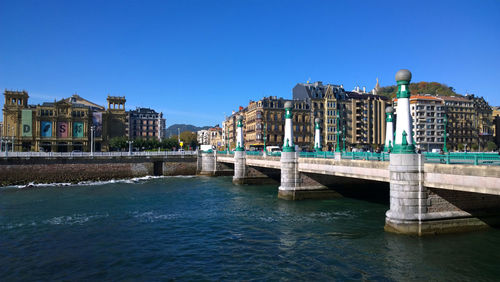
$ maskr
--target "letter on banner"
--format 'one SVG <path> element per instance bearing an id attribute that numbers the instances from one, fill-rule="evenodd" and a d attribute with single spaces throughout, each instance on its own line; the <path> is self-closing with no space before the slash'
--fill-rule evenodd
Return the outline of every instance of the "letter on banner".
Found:
<path id="1" fill-rule="evenodd" d="M 68 136 L 68 123 L 66 122 L 58 122 L 57 125 L 57 137 L 62 138 L 67 138 Z"/>
<path id="2" fill-rule="evenodd" d="M 30 110 L 22 110 L 22 137 L 32 137 L 32 111 Z"/>

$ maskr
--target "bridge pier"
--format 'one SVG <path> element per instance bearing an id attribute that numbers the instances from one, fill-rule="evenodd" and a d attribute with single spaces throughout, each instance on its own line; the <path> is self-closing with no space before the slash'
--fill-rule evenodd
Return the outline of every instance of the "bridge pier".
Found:
<path id="1" fill-rule="evenodd" d="M 233 183 L 236 184 L 245 184 L 246 170 L 246 152 L 244 151 L 235 151 L 234 156 L 234 170 Z"/>
<path id="2" fill-rule="evenodd" d="M 333 190 L 329 189 L 324 185 L 304 173 L 300 173 L 298 169 L 298 154 L 295 152 L 282 152 L 280 161 L 281 165 L 281 181 L 278 192 L 278 197 L 282 199 L 289 200 L 316 199 L 335 198 L 340 196 L 340 194 Z"/>
<path id="3" fill-rule="evenodd" d="M 198 174 L 200 175 L 211 176 L 215 176 L 216 174 L 217 163 L 216 162 L 216 157 L 215 152 L 211 151 L 204 152 L 206 151 L 203 151 L 198 153 L 198 161 L 197 165 L 198 169 Z"/>

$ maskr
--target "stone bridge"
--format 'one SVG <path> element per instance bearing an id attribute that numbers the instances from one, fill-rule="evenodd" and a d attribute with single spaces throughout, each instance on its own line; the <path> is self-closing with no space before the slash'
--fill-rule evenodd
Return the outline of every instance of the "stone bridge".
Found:
<path id="1" fill-rule="evenodd" d="M 233 182 L 237 184 L 256 184 L 273 182 L 279 184 L 278 197 L 289 200 L 309 199 L 341 196 L 336 190 L 362 186 L 369 190 L 372 185 L 386 186 L 393 185 L 390 190 L 391 208 L 388 212 L 388 217 L 392 211 L 411 212 L 412 216 L 394 224 L 394 222 L 386 223 L 386 230 L 394 232 L 420 235 L 452 232 L 483 228 L 489 226 L 495 226 L 500 223 L 500 166 L 494 166 L 467 164 L 446 164 L 426 162 L 422 154 L 409 155 L 416 158 L 415 165 L 407 165 L 395 154 L 391 154 L 388 161 L 342 159 L 342 153 L 336 153 L 333 158 L 301 157 L 297 151 L 287 155 L 283 153 L 279 156 L 270 156 L 248 155 L 244 152 L 237 152 L 233 154 L 201 153 L 199 157 L 199 174 L 214 175 L 227 174 L 231 169 L 234 173 Z M 409 175 L 397 172 L 402 167 L 413 172 Z"/>

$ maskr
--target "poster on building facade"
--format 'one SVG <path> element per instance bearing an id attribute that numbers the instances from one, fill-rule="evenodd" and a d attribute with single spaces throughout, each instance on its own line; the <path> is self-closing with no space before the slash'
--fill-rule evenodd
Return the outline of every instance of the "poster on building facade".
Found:
<path id="1" fill-rule="evenodd" d="M 42 121 L 41 124 L 41 137 L 52 137 L 52 122 L 48 121 Z"/>
<path id="2" fill-rule="evenodd" d="M 66 122 L 58 122 L 57 125 L 57 137 L 60 138 L 67 138 L 68 136 L 68 123 Z"/>
<path id="3" fill-rule="evenodd" d="M 93 125 L 94 127 L 95 125 L 94 136 L 95 137 L 101 137 L 102 135 L 102 112 L 100 112 L 94 111 L 92 115 Z"/>
<path id="4" fill-rule="evenodd" d="M 22 137 L 32 137 L 32 111 L 30 110 L 22 110 Z"/>
<path id="5" fill-rule="evenodd" d="M 74 122 L 73 125 L 73 137 L 79 138 L 83 137 L 83 122 Z"/>

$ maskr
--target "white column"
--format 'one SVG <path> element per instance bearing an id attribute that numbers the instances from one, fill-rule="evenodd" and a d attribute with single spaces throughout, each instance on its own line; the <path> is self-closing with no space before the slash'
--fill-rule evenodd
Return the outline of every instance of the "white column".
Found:
<path id="1" fill-rule="evenodd" d="M 321 151 L 320 128 L 320 120 L 321 119 L 317 118 L 315 120 L 315 134 L 314 149 L 317 151 Z"/>
<path id="2" fill-rule="evenodd" d="M 285 130 L 283 144 L 283 151 L 293 152 L 295 151 L 295 147 L 293 141 L 293 134 L 292 113 L 292 108 L 293 106 L 291 101 L 287 101 L 284 106 L 285 108 Z"/>
<path id="3" fill-rule="evenodd" d="M 396 134 L 393 147 L 393 153 L 404 153 L 402 154 L 414 153 L 415 147 L 413 144 L 412 129 L 412 120 L 410 110 L 410 93 L 409 86 L 411 79 L 411 73 L 407 70 L 399 70 L 396 75 L 396 80 L 398 85 L 397 100 L 397 108 L 396 112 L 397 118 L 396 130 Z"/>
<path id="4" fill-rule="evenodd" d="M 237 118 L 237 133 L 236 131 L 237 136 L 236 136 L 237 138 L 236 143 L 237 141 L 236 147 L 236 151 L 243 151 L 245 150 L 243 132 L 243 123 L 242 125 L 243 116 L 241 115 L 240 114 Z"/>
<path id="5" fill-rule="evenodd" d="M 388 152 L 387 151 L 394 146 L 394 136 L 393 119 L 393 115 L 394 109 L 391 107 L 387 107 L 386 110 L 386 135 L 385 142 L 384 151 Z"/>

